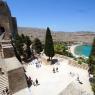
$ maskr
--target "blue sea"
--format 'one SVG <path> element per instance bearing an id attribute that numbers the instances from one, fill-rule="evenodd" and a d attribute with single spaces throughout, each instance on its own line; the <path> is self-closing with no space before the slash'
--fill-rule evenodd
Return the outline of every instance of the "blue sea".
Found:
<path id="1" fill-rule="evenodd" d="M 89 57 L 89 55 L 91 51 L 91 45 L 79 45 L 81 46 L 77 46 L 74 51 L 76 55 L 82 56 Z"/>

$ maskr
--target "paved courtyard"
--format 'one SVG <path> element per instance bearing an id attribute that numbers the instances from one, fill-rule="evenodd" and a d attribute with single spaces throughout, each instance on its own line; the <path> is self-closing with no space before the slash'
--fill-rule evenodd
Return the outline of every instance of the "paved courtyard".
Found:
<path id="1" fill-rule="evenodd" d="M 42 66 L 38 67 L 37 68 L 36 62 L 37 64 L 37 60 L 35 60 L 31 62 L 27 65 L 25 65 L 26 73 L 26 74 L 28 77 L 32 77 L 31 78 L 35 83 L 36 78 L 38 79 L 39 85 L 37 86 L 32 85 L 29 89 L 30 93 L 33 95 L 74 95 L 75 92 L 75 95 L 89 95 L 93 95 L 93 91 L 92 93 L 91 88 L 89 81 L 89 76 L 87 70 L 84 70 L 80 68 L 78 68 L 71 66 L 68 64 L 70 62 L 66 59 L 64 59 L 58 58 L 59 62 L 59 64 L 51 65 L 44 65 L 40 63 L 38 63 Z M 57 68 L 58 66 L 58 72 L 54 73 L 53 72 L 53 68 Z M 72 92 L 73 90 L 72 94 L 70 89 L 73 89 Z M 74 90 L 74 88 L 75 88 L 77 89 Z M 77 91 L 77 94 L 76 93 L 75 91 Z"/>

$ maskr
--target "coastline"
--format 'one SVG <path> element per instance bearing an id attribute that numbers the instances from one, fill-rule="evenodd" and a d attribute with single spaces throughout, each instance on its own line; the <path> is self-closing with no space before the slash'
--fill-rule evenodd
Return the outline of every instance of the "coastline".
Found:
<path id="1" fill-rule="evenodd" d="M 77 55 L 76 55 L 74 51 L 77 46 L 79 46 L 79 44 L 75 45 L 73 45 L 70 47 L 70 51 L 73 55 L 74 56 L 75 56 L 76 58 L 81 56 Z"/>
<path id="2" fill-rule="evenodd" d="M 73 45 L 70 47 L 70 51 L 73 55 L 74 56 L 77 58 L 80 57 L 87 58 L 89 57 L 85 56 L 75 54 L 75 52 L 74 51 L 77 46 L 80 46 L 80 44 L 76 44 L 78 45 Z"/>

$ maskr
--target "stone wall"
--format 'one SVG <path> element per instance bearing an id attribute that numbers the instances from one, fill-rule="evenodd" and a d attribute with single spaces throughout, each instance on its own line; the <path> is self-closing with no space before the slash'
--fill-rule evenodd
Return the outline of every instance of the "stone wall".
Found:
<path id="1" fill-rule="evenodd" d="M 4 28 L 5 32 L 4 30 L 4 35 L 3 39 L 5 40 L 9 40 L 11 38 L 9 37 L 13 35 L 14 37 L 14 35 L 17 31 L 17 25 L 16 18 L 11 16 L 11 12 L 6 2 L 0 0 L 0 26 Z"/>

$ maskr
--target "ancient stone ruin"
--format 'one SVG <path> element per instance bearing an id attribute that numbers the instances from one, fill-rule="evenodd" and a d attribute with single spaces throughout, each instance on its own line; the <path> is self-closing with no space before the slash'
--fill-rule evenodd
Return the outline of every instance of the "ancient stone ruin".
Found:
<path id="1" fill-rule="evenodd" d="M 10 92 L 11 93 L 6 95 L 11 95 L 25 88 L 27 88 L 27 84 L 25 75 L 23 67 L 20 62 L 19 62 L 15 56 L 14 50 L 12 45 L 11 44 L 11 37 L 15 37 L 15 36 L 17 33 L 17 27 L 16 18 L 11 16 L 11 13 L 9 8 L 6 2 L 2 0 L 0 0 L 0 95 L 4 95 L 3 94 L 6 89 L 9 89 Z"/>
<path id="2" fill-rule="evenodd" d="M 11 16 L 11 13 L 9 8 L 6 2 L 5 2 L 1 0 L 0 1 L 0 35 L 2 35 L 3 33 L 3 35 L 2 39 L 6 40 L 10 40 L 10 36 L 14 36 L 16 34 L 17 30 L 16 18 Z"/>
<path id="3" fill-rule="evenodd" d="M 11 16 L 11 13 L 9 8 L 6 2 L 5 2 L 1 0 L 0 1 L 0 46 L 1 44 L 0 48 L 1 46 L 2 48 L 1 52 L 3 50 L 4 57 L 6 58 L 14 56 L 14 55 L 11 43 L 10 42 L 10 38 L 15 36 L 17 32 L 17 27 L 16 18 Z"/>

